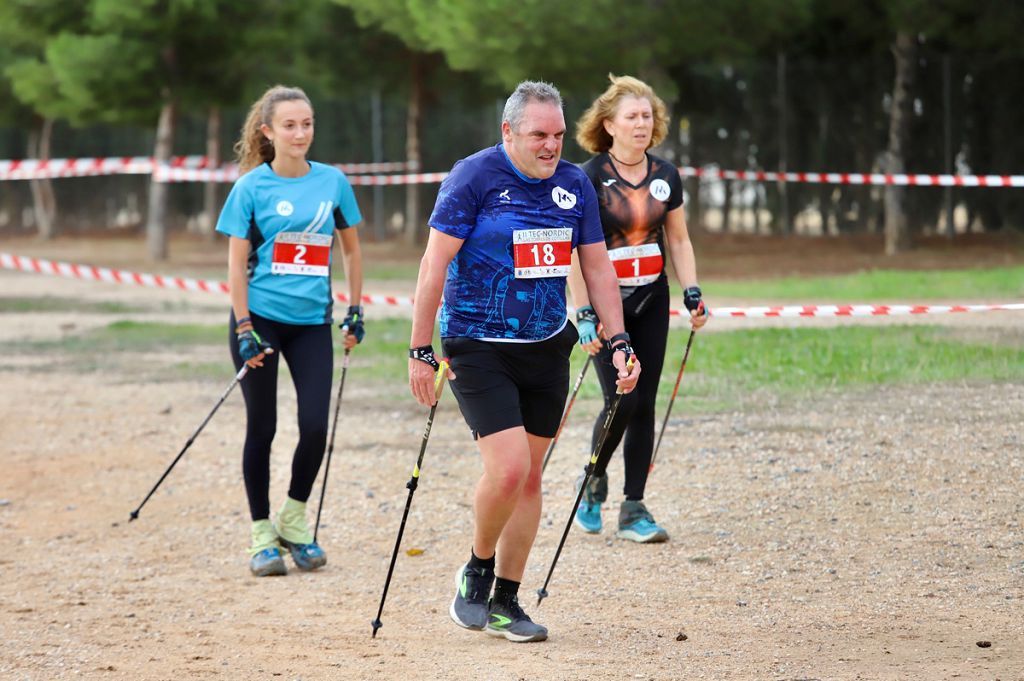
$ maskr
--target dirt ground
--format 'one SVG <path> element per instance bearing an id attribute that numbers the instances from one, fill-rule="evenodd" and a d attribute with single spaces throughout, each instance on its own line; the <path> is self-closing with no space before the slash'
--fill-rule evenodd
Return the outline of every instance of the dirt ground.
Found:
<path id="1" fill-rule="evenodd" d="M 409 400 L 384 399 L 350 370 L 320 535 L 330 562 L 321 572 L 253 579 L 247 569 L 248 520 L 239 464 L 245 417 L 240 396 L 233 393 L 135 522 L 127 518 L 214 403 L 224 386 L 208 379 L 150 382 L 129 358 L 109 371 L 68 371 L 47 354 L 9 350 L 0 357 L 0 524 L 6 550 L 0 557 L 0 678 L 21 679 L 602 679 L 1024 679 L 1024 384 L 970 383 L 838 393 L 705 416 L 686 414 L 685 384 L 648 488 L 648 504 L 673 539 L 650 547 L 572 531 L 542 606 L 529 596 L 542 584 L 571 505 L 572 479 L 583 463 L 596 401 L 578 403 L 546 474 L 544 518 L 522 588 L 526 609 L 552 631 L 545 643 L 518 645 L 460 629 L 447 618 L 454 571 L 467 555 L 471 533 L 471 491 L 480 469 L 473 445 L 450 394 L 440 405 L 377 638 L 370 636 L 426 415 Z M 60 339 L 120 318 L 223 322 L 224 298 L 81 282 L 0 271 L 0 297 L 132 302 L 139 312 L 57 311 L 0 313 L 0 341 Z M 708 272 L 743 257 L 737 275 L 803 273 L 831 260 L 834 271 L 869 266 L 875 256 L 856 247 L 810 253 L 765 240 L 760 259 L 739 241 L 706 244 Z M 45 246 L 25 241 L 0 241 L 0 251 L 149 271 L 137 242 L 68 240 Z M 284 380 L 273 467 L 272 505 L 283 501 L 295 432 L 293 392 Z M 924 267 L 1019 263 L 1019 249 L 985 245 L 949 252 L 941 244 L 917 262 Z M 175 245 L 165 270 L 222 278 L 223 250 L 192 241 Z M 1024 313 L 949 317 L 980 336 L 1022 342 Z M 614 459 L 606 523 L 614 524 L 622 481 L 621 459 Z M 224 348 L 197 348 L 195 362 L 227 361 Z M 369 293 L 407 291 L 407 282 L 369 282 Z M 371 244 L 369 257 L 407 257 Z M 144 357 L 155 366 L 184 358 Z"/>

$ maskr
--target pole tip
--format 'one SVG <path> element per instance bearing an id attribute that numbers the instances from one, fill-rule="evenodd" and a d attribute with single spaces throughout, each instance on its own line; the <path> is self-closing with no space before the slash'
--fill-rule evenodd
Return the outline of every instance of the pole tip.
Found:
<path id="1" fill-rule="evenodd" d="M 539 606 L 544 598 L 548 596 L 548 591 L 543 587 L 537 590 L 538 598 L 537 605 Z"/>
<path id="2" fill-rule="evenodd" d="M 139 516 L 139 512 L 140 511 L 137 510 L 130 512 L 130 517 L 129 522 L 136 520 Z"/>
<path id="3" fill-rule="evenodd" d="M 373 619 L 372 624 L 373 629 L 371 638 L 375 638 L 378 630 L 382 627 L 382 623 L 380 619 Z"/>

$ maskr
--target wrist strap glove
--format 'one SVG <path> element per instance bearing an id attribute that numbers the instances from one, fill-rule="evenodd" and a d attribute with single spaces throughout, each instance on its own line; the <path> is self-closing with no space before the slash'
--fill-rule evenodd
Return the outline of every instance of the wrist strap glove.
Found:
<path id="1" fill-rule="evenodd" d="M 700 314 L 708 314 L 709 310 L 703 303 L 701 290 L 699 286 L 690 286 L 684 292 L 684 304 L 687 310 L 691 312 L 700 310 Z"/>
<path id="2" fill-rule="evenodd" d="M 635 355 L 630 343 L 630 337 L 628 333 L 622 332 L 611 337 L 608 342 L 608 345 L 612 353 L 621 351 L 625 353 L 625 357 L 628 363 L 630 357 Z"/>
<path id="3" fill-rule="evenodd" d="M 579 335 L 579 344 L 586 345 L 592 342 L 598 338 L 597 326 L 599 322 L 598 316 L 592 307 L 588 305 L 578 309 L 576 313 L 577 327 Z"/>
<path id="4" fill-rule="evenodd" d="M 365 335 L 363 312 L 362 306 L 355 305 L 349 307 L 346 315 L 339 328 L 347 329 L 347 333 L 355 337 L 357 344 L 361 342 Z"/>
<path id="5" fill-rule="evenodd" d="M 248 361 L 262 354 L 265 354 L 273 349 L 271 345 L 263 340 L 254 329 L 251 328 L 237 334 L 237 338 L 239 353 L 243 361 Z"/>
<path id="6" fill-rule="evenodd" d="M 409 358 L 423 362 L 431 366 L 436 371 L 440 366 L 434 354 L 432 345 L 427 345 L 414 348 L 409 349 Z"/>

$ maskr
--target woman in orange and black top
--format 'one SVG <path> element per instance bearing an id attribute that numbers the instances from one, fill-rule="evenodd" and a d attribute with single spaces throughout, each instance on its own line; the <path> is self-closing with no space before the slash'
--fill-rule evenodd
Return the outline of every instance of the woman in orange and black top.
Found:
<path id="1" fill-rule="evenodd" d="M 654 441 L 655 401 L 666 348 L 669 320 L 669 288 L 664 259 L 670 257 L 695 329 L 705 325 L 707 314 L 697 282 L 695 259 L 685 221 L 681 179 L 674 165 L 647 152 L 664 139 L 668 126 L 666 107 L 650 86 L 635 78 L 610 76 L 611 84 L 576 123 L 576 139 L 583 148 L 597 155 L 582 166 L 597 191 L 607 248 L 618 275 L 626 328 L 637 355 L 644 358 L 644 371 L 634 391 L 622 398 L 574 522 L 590 534 L 602 531 L 601 505 L 607 498 L 607 464 L 624 435 L 625 499 L 620 507 L 617 536 L 639 542 L 667 541 L 667 531 L 656 523 L 643 501 Z M 598 338 L 598 320 L 590 304 L 577 269 L 570 278 L 582 348 L 594 356 L 606 403 L 594 426 L 594 447 L 615 394 L 615 371 L 609 361 L 610 352 Z"/>

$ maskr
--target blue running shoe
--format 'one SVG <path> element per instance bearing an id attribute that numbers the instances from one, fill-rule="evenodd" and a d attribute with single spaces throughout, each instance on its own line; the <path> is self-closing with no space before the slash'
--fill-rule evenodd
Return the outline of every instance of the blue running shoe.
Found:
<path id="1" fill-rule="evenodd" d="M 279 549 L 275 547 L 262 550 L 251 557 L 250 564 L 250 568 L 253 575 L 260 577 L 286 575 L 287 569 L 281 553 Z"/>
<path id="2" fill-rule="evenodd" d="M 602 529 L 601 508 L 602 503 L 607 499 L 608 487 L 607 475 L 597 476 L 592 475 L 574 518 L 574 524 L 587 533 L 596 534 L 600 533 Z M 585 473 L 577 478 L 575 489 L 578 495 Z"/>
<path id="3" fill-rule="evenodd" d="M 307 571 L 314 570 L 325 565 L 327 561 L 325 553 L 321 547 L 317 544 L 306 520 L 306 503 L 289 498 L 287 498 L 278 515 L 275 530 L 280 539 L 281 545 L 289 551 L 297 567 L 301 570 Z"/>
<path id="4" fill-rule="evenodd" d="M 327 561 L 325 553 L 321 547 L 315 542 L 301 544 L 290 542 L 281 536 L 280 541 L 283 546 L 288 549 L 296 565 L 300 570 L 309 571 L 322 567 Z"/>
<path id="5" fill-rule="evenodd" d="M 664 542 L 669 539 L 667 531 L 656 523 L 642 501 L 625 500 L 620 507 L 618 537 L 640 543 L 655 543 Z"/>
<path id="6" fill-rule="evenodd" d="M 276 532 L 268 518 L 252 522 L 251 533 L 251 545 L 248 551 L 251 557 L 250 564 L 250 569 L 255 576 L 263 576 L 284 575 L 288 573 L 283 558 L 283 552 Z"/>

